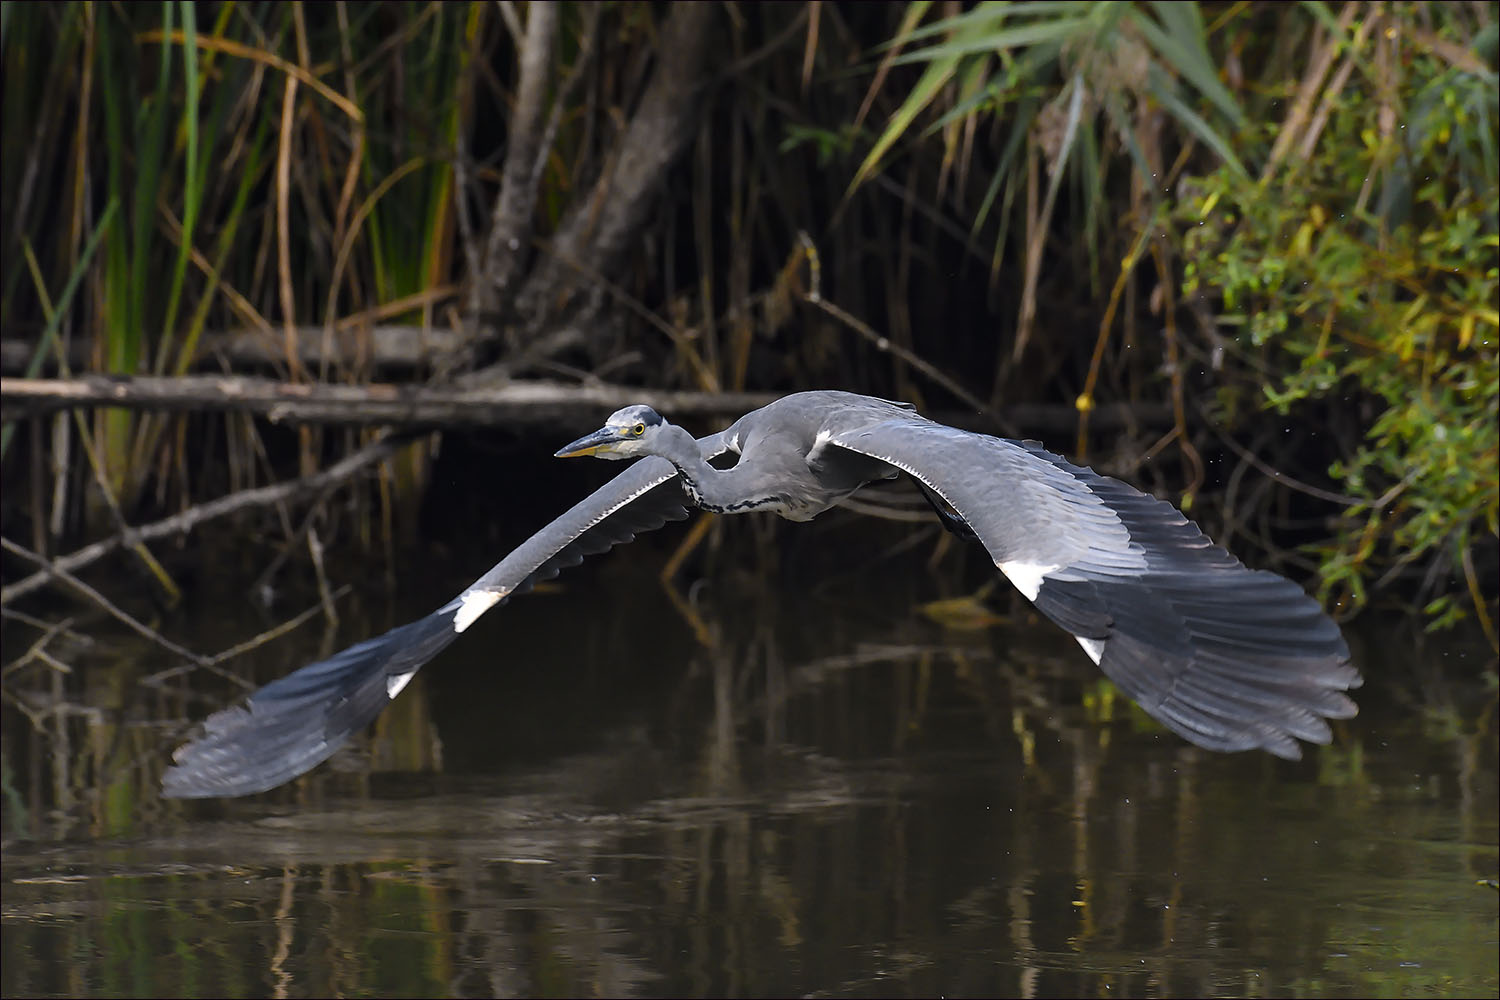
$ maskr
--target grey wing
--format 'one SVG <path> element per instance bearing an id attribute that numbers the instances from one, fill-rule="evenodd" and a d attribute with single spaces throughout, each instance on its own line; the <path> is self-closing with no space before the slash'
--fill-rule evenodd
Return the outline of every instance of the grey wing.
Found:
<path id="1" fill-rule="evenodd" d="M 179 748 L 163 779 L 163 795 L 176 798 L 241 796 L 267 790 L 299 776 L 331 756 L 384 709 L 427 661 L 447 646 L 482 613 L 592 555 L 634 539 L 635 535 L 687 517 L 691 506 L 674 467 L 663 459 L 647 458 L 637 462 L 528 539 L 461 594 L 426 617 L 354 645 L 325 660 L 310 664 L 253 692 L 246 703 L 217 713 L 206 720 L 204 734 Z M 705 459 L 725 451 L 720 433 L 699 440 Z"/>
<path id="2" fill-rule="evenodd" d="M 960 431 L 914 417 L 831 434 L 830 443 L 886 461 L 910 474 L 950 505 L 975 533 L 997 565 L 1040 611 L 1074 635 L 1107 676 L 1151 715 L 1194 744 L 1223 752 L 1259 747 L 1292 760 L 1302 755 L 1297 739 L 1323 744 L 1332 738 L 1326 719 L 1352 717 L 1357 709 L 1345 692 L 1361 684 L 1338 626 L 1294 583 L 1274 573 L 1252 570 L 1215 545 L 1175 508 L 1119 481 L 1072 464 L 1032 442 L 1016 442 Z"/>

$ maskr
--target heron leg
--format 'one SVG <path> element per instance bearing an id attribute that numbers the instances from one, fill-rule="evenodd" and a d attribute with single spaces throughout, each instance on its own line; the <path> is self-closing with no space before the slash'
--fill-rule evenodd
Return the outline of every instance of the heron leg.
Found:
<path id="1" fill-rule="evenodd" d="M 953 534 L 966 541 L 973 542 L 979 541 L 978 536 L 966 521 L 945 501 L 926 486 L 918 481 L 923 493 L 929 504 L 938 515 L 945 528 Z"/>

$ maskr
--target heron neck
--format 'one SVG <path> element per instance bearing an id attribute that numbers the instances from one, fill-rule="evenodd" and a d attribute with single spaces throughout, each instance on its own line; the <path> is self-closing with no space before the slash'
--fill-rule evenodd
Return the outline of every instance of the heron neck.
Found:
<path id="1" fill-rule="evenodd" d="M 671 462 L 682 476 L 684 488 L 702 509 L 717 512 L 728 512 L 742 508 L 748 498 L 734 486 L 734 469 L 724 470 L 716 469 L 705 460 L 697 441 L 690 433 L 672 424 L 659 443 L 657 454 Z"/>

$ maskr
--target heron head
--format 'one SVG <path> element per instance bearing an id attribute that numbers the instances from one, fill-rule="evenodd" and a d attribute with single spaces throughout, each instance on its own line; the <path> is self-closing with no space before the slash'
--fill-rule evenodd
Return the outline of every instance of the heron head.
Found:
<path id="1" fill-rule="evenodd" d="M 612 414 L 600 429 L 575 441 L 556 452 L 554 457 L 564 458 L 590 456 L 606 459 L 625 459 L 651 453 L 651 443 L 669 424 L 649 406 L 637 404 L 625 407 Z"/>

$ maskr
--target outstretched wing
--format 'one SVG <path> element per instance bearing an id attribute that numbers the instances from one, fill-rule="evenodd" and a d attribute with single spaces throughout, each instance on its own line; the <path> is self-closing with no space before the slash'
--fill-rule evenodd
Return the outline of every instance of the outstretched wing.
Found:
<path id="1" fill-rule="evenodd" d="M 425 663 L 448 645 L 482 613 L 585 559 L 687 515 L 692 506 L 671 463 L 648 457 L 636 463 L 528 539 L 461 594 L 428 616 L 350 647 L 325 660 L 310 664 L 254 692 L 245 704 L 218 712 L 205 721 L 205 734 L 179 748 L 163 780 L 163 795 L 176 798 L 241 796 L 266 790 L 295 778 L 328 758 L 383 711 Z M 705 460 L 727 450 L 720 433 L 698 440 Z"/>
<path id="2" fill-rule="evenodd" d="M 1357 708 L 1344 692 L 1362 683 L 1338 627 L 1300 587 L 1271 572 L 1251 570 L 1209 540 L 1176 509 L 1121 482 L 1072 464 L 1032 442 L 1016 442 L 957 430 L 916 417 L 898 417 L 862 427 L 831 431 L 828 443 L 888 462 L 913 476 L 961 515 L 1003 572 L 1040 611 L 1074 635 L 1107 676 L 1154 717 L 1191 742 L 1213 750 L 1234 751 L 1260 747 L 1288 759 L 1301 758 L 1299 739 L 1324 744 L 1332 738 L 1326 719 L 1353 717 Z"/>

